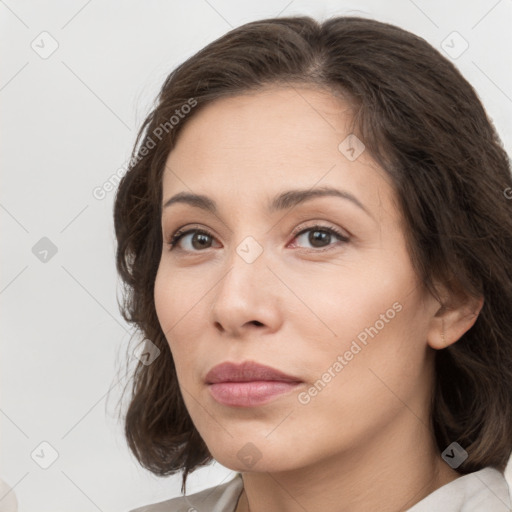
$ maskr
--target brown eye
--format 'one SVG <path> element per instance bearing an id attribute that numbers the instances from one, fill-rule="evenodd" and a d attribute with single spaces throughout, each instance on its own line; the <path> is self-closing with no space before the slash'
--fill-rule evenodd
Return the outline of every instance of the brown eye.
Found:
<path id="1" fill-rule="evenodd" d="M 349 241 L 348 237 L 345 236 L 333 228 L 319 225 L 320 226 L 313 226 L 299 232 L 295 237 L 298 241 L 301 238 L 309 243 L 313 249 L 318 248 L 327 248 L 334 244 L 331 243 L 333 237 L 344 243 Z"/>
<path id="2" fill-rule="evenodd" d="M 309 230 L 308 242 L 310 243 L 315 247 L 323 247 L 325 243 L 328 246 L 330 241 L 332 237 L 332 234 L 327 232 L 326 230 Z"/>
<path id="3" fill-rule="evenodd" d="M 184 251 L 195 252 L 200 251 L 204 249 L 208 249 L 213 240 L 213 236 L 209 233 L 205 231 L 196 229 L 191 229 L 186 231 L 179 231 L 174 234 L 169 242 L 170 250 L 173 250 L 176 245 L 177 245 L 184 239 L 190 235 L 193 235 L 187 240 L 190 240 L 191 248 L 178 247 Z"/>

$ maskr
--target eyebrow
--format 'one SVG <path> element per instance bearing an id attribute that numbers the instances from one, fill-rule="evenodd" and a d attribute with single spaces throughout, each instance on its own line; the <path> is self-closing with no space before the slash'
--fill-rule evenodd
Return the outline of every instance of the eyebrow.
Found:
<path id="1" fill-rule="evenodd" d="M 314 198 L 323 197 L 337 197 L 351 202 L 361 209 L 371 217 L 374 218 L 364 205 L 352 194 L 346 191 L 330 187 L 322 187 L 313 189 L 299 189 L 291 190 L 278 194 L 269 204 L 267 208 L 269 213 L 273 213 L 279 211 L 287 209 Z M 216 202 L 207 196 L 185 192 L 180 192 L 169 199 L 164 203 L 163 208 L 167 208 L 176 203 L 185 203 L 212 213 L 216 214 L 218 210 Z"/>

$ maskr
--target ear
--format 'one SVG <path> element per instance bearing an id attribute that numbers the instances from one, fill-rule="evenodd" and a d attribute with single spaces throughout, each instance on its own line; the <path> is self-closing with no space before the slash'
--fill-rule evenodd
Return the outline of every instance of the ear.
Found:
<path id="1" fill-rule="evenodd" d="M 438 303 L 439 307 L 435 314 L 431 320 L 430 327 L 428 332 L 427 341 L 430 347 L 437 350 L 445 348 L 459 340 L 475 323 L 482 308 L 484 303 L 484 297 L 475 298 L 471 296 L 450 295 L 443 305 Z"/>

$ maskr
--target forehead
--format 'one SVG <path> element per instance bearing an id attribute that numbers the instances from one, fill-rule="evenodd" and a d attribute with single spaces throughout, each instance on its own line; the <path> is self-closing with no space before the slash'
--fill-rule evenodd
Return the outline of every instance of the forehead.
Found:
<path id="1" fill-rule="evenodd" d="M 276 86 L 216 100 L 194 114 L 181 130 L 175 150 L 188 149 L 192 146 L 210 149 L 220 147 L 231 150 L 248 151 L 252 148 L 260 150 L 265 147 L 275 151 L 279 149 L 290 158 L 297 149 L 297 144 L 307 144 L 306 148 L 317 149 L 320 145 L 325 151 L 330 143 L 337 147 L 337 142 L 347 130 L 351 119 L 351 106 L 326 91 L 309 87 L 280 87 Z M 262 158 L 266 155 L 260 152 Z"/>
<path id="2" fill-rule="evenodd" d="M 163 199 L 175 192 L 185 190 L 226 196 L 236 197 L 240 192 L 259 191 L 266 197 L 279 190 L 294 187 L 310 188 L 319 185 L 341 186 L 372 203 L 378 204 L 384 195 L 391 192 L 385 172 L 379 168 L 365 151 L 352 162 L 340 148 L 351 132 L 352 112 L 350 104 L 324 90 L 307 87 L 270 87 L 258 91 L 217 100 L 195 113 L 184 125 L 175 145 L 168 157 L 163 178 Z"/>

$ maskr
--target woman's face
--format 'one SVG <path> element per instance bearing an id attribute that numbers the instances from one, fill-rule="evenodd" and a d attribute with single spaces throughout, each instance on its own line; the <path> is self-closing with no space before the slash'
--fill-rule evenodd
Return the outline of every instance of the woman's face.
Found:
<path id="1" fill-rule="evenodd" d="M 180 200 L 162 209 L 163 248 L 154 293 L 157 315 L 172 352 L 183 397 L 192 419 L 214 458 L 227 467 L 240 471 L 280 471 L 303 467 L 334 455 L 355 456 L 375 443 L 385 452 L 383 444 L 427 423 L 432 377 L 432 351 L 427 344 L 431 319 L 440 305 L 422 292 L 409 257 L 390 179 L 371 159 L 359 140 L 349 138 L 349 107 L 325 91 L 302 88 L 268 88 L 253 94 L 221 99 L 198 112 L 187 123 L 168 158 L 163 179 L 163 205 L 179 193 L 205 195 L 209 202 Z M 286 383 L 269 374 L 252 374 L 241 370 L 232 374 L 219 374 L 215 385 L 207 375 L 214 366 L 224 363 L 257 362 L 294 377 Z M 168 242 L 179 228 L 206 232 L 184 234 L 171 249 Z M 317 194 L 326 188 L 338 190 L 339 194 Z M 226 383 L 236 377 L 253 382 Z"/>

